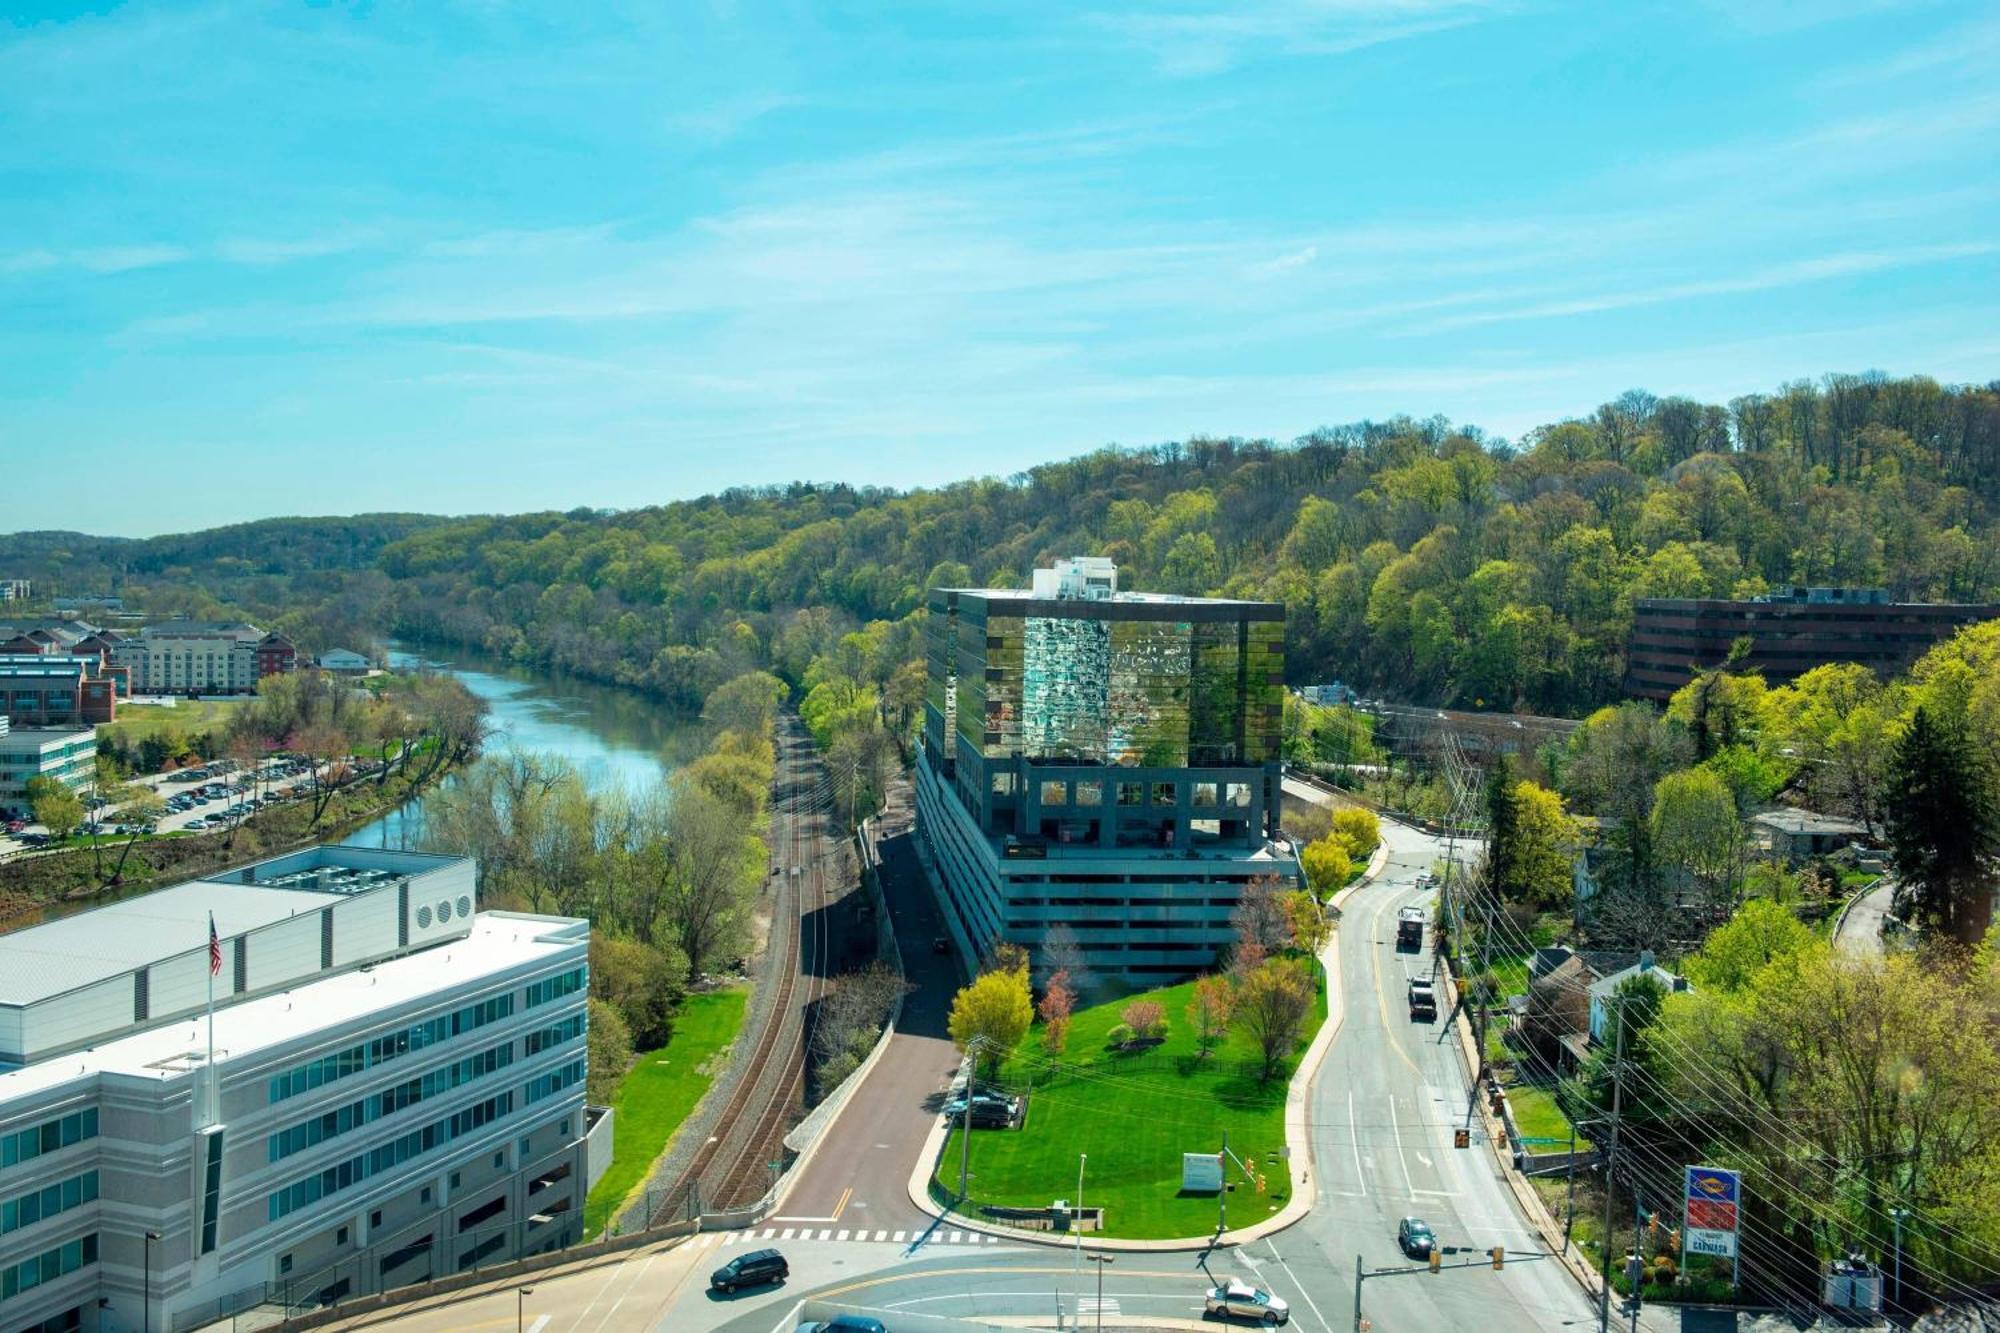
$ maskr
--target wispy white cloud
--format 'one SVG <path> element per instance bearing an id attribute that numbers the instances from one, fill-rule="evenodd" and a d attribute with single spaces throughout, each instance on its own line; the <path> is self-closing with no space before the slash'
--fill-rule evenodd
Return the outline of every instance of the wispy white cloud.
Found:
<path id="1" fill-rule="evenodd" d="M 734 140 L 758 122 L 775 113 L 803 105 L 805 100 L 794 95 L 772 92 L 745 94 L 716 101 L 671 117 L 668 122 L 669 129 L 710 146 Z"/>
<path id="2" fill-rule="evenodd" d="M 42 271 L 59 266 L 62 261 L 60 256 L 46 249 L 30 249 L 0 257 L 0 273 L 22 273 Z"/>
<path id="3" fill-rule="evenodd" d="M 223 240 L 215 246 L 215 256 L 226 262 L 250 265 L 270 265 L 346 253 L 360 247 L 373 235 L 372 230 L 281 239 L 242 237 Z"/>
<path id="4" fill-rule="evenodd" d="M 1513 306 L 1503 309 L 1452 316 L 1432 322 L 1427 328 L 1432 331 L 1514 321 L 1563 318 L 1714 296 L 1753 293 L 1894 269 L 2000 254 L 2000 243 L 1973 242 L 1917 247 L 1901 251 L 1834 254 L 1774 265 L 1732 277 L 1708 278 L 1583 297 Z"/>
<path id="5" fill-rule="evenodd" d="M 1245 60 L 1269 53 L 1296 56 L 1334 56 L 1473 23 L 1509 7 L 1498 0 L 1243 0 L 1238 5 L 1170 11 L 1105 11 L 1088 16 L 1095 25 L 1151 52 L 1161 73 L 1178 77 L 1222 73 Z"/>
<path id="6" fill-rule="evenodd" d="M 91 248 L 71 252 L 68 257 L 70 262 L 94 273 L 111 274 L 184 262 L 192 258 L 193 252 L 184 246 L 168 244 L 139 244 Z"/>

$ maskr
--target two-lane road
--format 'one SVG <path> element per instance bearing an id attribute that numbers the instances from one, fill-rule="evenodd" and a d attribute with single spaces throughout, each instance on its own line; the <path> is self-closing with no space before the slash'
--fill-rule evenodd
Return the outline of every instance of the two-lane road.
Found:
<path id="1" fill-rule="evenodd" d="M 1432 1023 L 1408 1017 L 1406 980 L 1433 971 L 1430 947 L 1398 951 L 1394 926 L 1397 909 L 1414 903 L 1429 910 L 1434 894 L 1416 888 L 1417 875 L 1442 861 L 1446 843 L 1401 825 L 1383 824 L 1390 857 L 1382 875 L 1347 899 L 1337 939 L 1344 1013 L 1342 1029 L 1314 1083 L 1312 1139 L 1319 1203 L 1301 1225 L 1243 1251 L 1246 1262 L 1266 1257 L 1311 1296 L 1319 1311 L 1301 1310 L 1300 1327 L 1352 1328 L 1356 1256 L 1369 1270 L 1411 1265 L 1395 1243 L 1398 1219 L 1413 1214 L 1431 1223 L 1451 1263 L 1483 1258 L 1494 1245 L 1506 1245 L 1509 1260 L 1500 1274 L 1485 1267 L 1373 1279 L 1364 1283 L 1364 1311 L 1379 1328 L 1477 1328 L 1483 1333 L 1520 1333 L 1594 1322 L 1593 1313 L 1559 1263 L 1545 1257 L 1540 1238 L 1521 1215 L 1476 1117 L 1468 1119 L 1468 1076 L 1444 1012 Z M 1456 1149 L 1453 1131 L 1470 1125 L 1471 1147 Z M 1463 860 L 1473 854 L 1462 841 L 1456 850 Z"/>

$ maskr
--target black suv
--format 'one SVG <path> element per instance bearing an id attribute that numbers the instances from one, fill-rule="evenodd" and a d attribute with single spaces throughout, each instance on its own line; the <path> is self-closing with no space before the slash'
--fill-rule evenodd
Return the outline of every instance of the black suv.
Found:
<path id="1" fill-rule="evenodd" d="M 733 1292 L 741 1287 L 780 1282 L 788 1278 L 789 1268 L 785 1258 L 775 1249 L 760 1249 L 739 1255 L 713 1272 L 710 1279 L 710 1289 L 726 1293 Z"/>

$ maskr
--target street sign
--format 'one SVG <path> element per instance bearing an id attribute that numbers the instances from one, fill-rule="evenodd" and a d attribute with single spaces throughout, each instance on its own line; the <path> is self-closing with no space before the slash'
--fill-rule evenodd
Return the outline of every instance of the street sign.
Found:
<path id="1" fill-rule="evenodd" d="M 1736 1258 L 1741 1197 L 1740 1176 L 1734 1171 L 1702 1166 L 1688 1166 L 1685 1171 L 1684 1223 L 1682 1241 L 1684 1253 L 1699 1254 L 1732 1259 Z"/>
<path id="2" fill-rule="evenodd" d="M 1221 1153 L 1183 1153 L 1183 1193 L 1218 1193 L 1223 1189 L 1224 1175 Z"/>

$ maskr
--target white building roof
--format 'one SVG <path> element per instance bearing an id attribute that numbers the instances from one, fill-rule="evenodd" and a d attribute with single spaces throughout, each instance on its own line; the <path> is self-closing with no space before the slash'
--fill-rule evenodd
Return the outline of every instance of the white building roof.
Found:
<path id="1" fill-rule="evenodd" d="M 196 880 L 0 937 L 0 1004 L 28 1005 L 207 945 L 209 915 L 213 911 L 218 935 L 224 939 L 343 900 L 341 894 Z"/>
<path id="2" fill-rule="evenodd" d="M 346 971 L 288 990 L 217 1008 L 214 1018 L 218 1064 L 275 1047 L 443 992 L 472 989 L 485 979 L 540 960 L 553 958 L 588 938 L 588 922 L 577 919 L 492 912 L 477 914 L 467 936 L 361 970 Z M 89 1049 L 55 1056 L 0 1075 L 0 1103 L 99 1072 L 162 1080 L 186 1075 L 206 1058 L 206 1019 L 198 1015 L 154 1026 Z"/>

